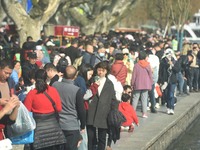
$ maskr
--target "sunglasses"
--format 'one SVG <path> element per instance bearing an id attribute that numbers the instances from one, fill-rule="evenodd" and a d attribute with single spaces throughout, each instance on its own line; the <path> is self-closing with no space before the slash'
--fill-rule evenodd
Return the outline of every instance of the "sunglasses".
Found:
<path id="1" fill-rule="evenodd" d="M 123 55 L 130 55 L 128 53 L 124 53 Z"/>

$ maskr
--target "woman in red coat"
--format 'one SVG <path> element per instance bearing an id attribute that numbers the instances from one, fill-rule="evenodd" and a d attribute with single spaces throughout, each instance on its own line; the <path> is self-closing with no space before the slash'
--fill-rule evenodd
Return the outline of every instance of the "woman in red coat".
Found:
<path id="1" fill-rule="evenodd" d="M 128 72 L 127 68 L 124 64 L 123 59 L 123 54 L 121 53 L 117 53 L 115 56 L 115 61 L 112 66 L 111 69 L 111 74 L 115 76 L 118 81 L 120 81 L 122 85 L 125 85 L 126 81 L 127 73 Z"/>
<path id="2" fill-rule="evenodd" d="M 58 119 L 55 114 L 55 108 L 57 112 L 60 112 L 62 108 L 61 105 L 61 100 L 59 95 L 56 89 L 55 88 L 50 86 L 46 84 L 47 75 L 46 71 L 44 69 L 40 69 L 36 72 L 35 76 L 36 84 L 36 88 L 30 91 L 27 95 L 24 101 L 24 105 L 26 106 L 29 111 L 33 112 L 33 115 L 36 122 L 36 126 L 35 133 L 34 137 L 35 139 L 33 144 L 31 144 L 31 148 L 32 150 L 36 149 L 47 150 L 45 149 L 51 150 L 55 149 L 55 145 L 57 148 L 64 143 L 65 143 L 65 138 L 59 125 L 57 119 Z M 54 108 L 52 103 L 50 100 L 45 94 L 49 95 L 54 103 L 55 103 Z"/>

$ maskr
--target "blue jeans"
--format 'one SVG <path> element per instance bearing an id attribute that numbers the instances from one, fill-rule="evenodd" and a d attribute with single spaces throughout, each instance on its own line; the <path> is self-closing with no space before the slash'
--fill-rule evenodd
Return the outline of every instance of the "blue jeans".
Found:
<path id="1" fill-rule="evenodd" d="M 179 72 L 177 73 L 178 87 L 179 93 L 183 93 L 184 80 L 183 76 L 181 72 Z"/>
<path id="2" fill-rule="evenodd" d="M 174 109 L 174 100 L 175 102 L 174 94 L 176 86 L 176 84 L 175 83 L 171 84 L 173 83 L 168 83 L 167 90 L 167 108 L 175 110 Z"/>

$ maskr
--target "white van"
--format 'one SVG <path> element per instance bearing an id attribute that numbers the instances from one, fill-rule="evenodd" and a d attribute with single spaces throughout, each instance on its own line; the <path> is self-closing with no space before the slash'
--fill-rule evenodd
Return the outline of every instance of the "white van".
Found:
<path id="1" fill-rule="evenodd" d="M 184 25 L 184 39 L 185 39 L 193 43 L 195 42 L 200 43 L 200 9 L 199 12 L 195 13 L 193 16 L 193 22 L 191 22 L 187 24 Z M 171 32 L 174 36 L 175 35 L 177 34 L 176 27 L 177 26 L 172 26 L 171 28 Z"/>
<path id="2" fill-rule="evenodd" d="M 193 26 L 191 22 L 190 25 L 184 25 L 184 33 L 183 38 L 191 42 L 192 43 L 196 43 L 194 42 L 199 43 L 200 43 L 200 26 L 196 26 L 196 25 Z M 176 26 L 172 26 L 171 29 L 171 33 L 174 35 L 178 34 L 177 33 Z"/>

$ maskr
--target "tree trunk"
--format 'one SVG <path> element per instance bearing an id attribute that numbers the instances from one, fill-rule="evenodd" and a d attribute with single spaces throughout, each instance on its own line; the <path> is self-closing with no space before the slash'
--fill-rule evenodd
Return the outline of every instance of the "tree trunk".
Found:
<path id="1" fill-rule="evenodd" d="M 27 36 L 32 36 L 35 41 L 39 40 L 40 36 L 40 32 L 41 28 L 53 15 L 56 11 L 58 7 L 60 4 L 60 0 L 39 0 L 36 2 L 40 4 L 36 5 L 33 6 L 36 6 L 32 8 L 33 13 L 34 12 L 38 11 L 40 13 L 36 13 L 28 14 L 27 13 L 23 7 L 18 1 L 14 0 L 8 0 L 10 1 L 4 0 L 0 0 L 1 3 L 3 8 L 6 13 L 14 22 L 17 28 L 18 33 L 20 38 L 20 47 L 26 40 Z M 42 7 L 37 7 L 38 5 Z"/>
<path id="2" fill-rule="evenodd" d="M 120 21 L 130 10 L 131 8 L 135 7 L 138 1 L 139 0 L 115 0 L 109 1 L 103 0 L 105 1 L 97 0 L 99 1 L 95 1 L 93 4 L 94 9 L 91 15 L 92 15 L 92 18 L 90 18 L 85 14 L 81 14 L 76 7 L 70 8 L 69 11 L 71 15 L 73 18 L 81 28 L 82 32 L 88 35 L 90 34 L 94 34 L 94 32 L 105 32 L 107 31 Z"/>
<path id="3" fill-rule="evenodd" d="M 0 5 L 0 22 L 1 24 L 3 20 L 6 16 L 6 13 L 4 11 L 2 7 L 2 5 Z"/>
<path id="4" fill-rule="evenodd" d="M 27 25 L 23 27 L 23 30 L 22 28 L 18 30 L 17 29 L 20 39 L 20 46 L 22 46 L 22 44 L 27 40 L 25 39 L 29 36 L 32 36 L 34 41 L 36 41 L 40 39 L 40 28 L 44 25 L 39 21 L 35 21 L 31 19 L 27 19 L 25 22 L 21 22 Z"/>

